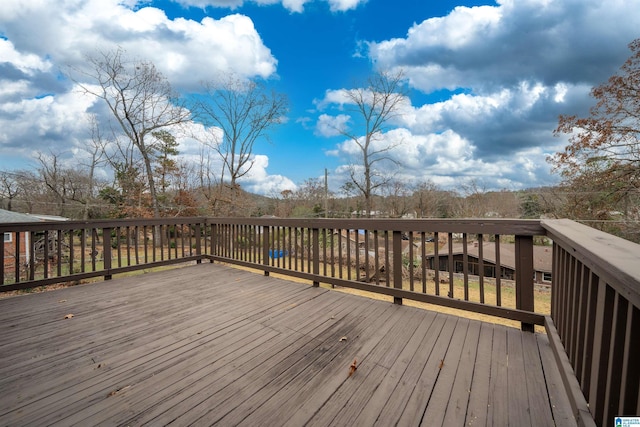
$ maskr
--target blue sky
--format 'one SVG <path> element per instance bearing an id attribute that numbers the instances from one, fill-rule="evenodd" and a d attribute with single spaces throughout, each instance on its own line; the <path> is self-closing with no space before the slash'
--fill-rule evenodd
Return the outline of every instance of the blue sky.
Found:
<path id="1" fill-rule="evenodd" d="M 71 162 L 81 162 L 88 136 L 87 112 L 96 110 L 96 100 L 82 96 L 63 72 L 86 66 L 85 55 L 121 46 L 133 57 L 150 60 L 183 93 L 197 91 L 200 82 L 231 72 L 248 79 L 255 79 L 288 96 L 291 106 L 285 122 L 271 134 L 271 143 L 259 140 L 254 149 L 256 161 L 251 173 L 239 182 L 248 190 L 268 195 L 295 188 L 309 178 L 320 178 L 328 168 L 331 188 L 337 192 L 348 176 L 348 165 L 358 162 L 352 143 L 328 131 L 339 122 L 354 123 L 341 103 L 341 92 L 359 87 L 373 71 L 404 71 L 409 95 L 402 112 L 384 136 L 386 142 L 398 145 L 391 154 L 397 164 L 381 165 L 382 171 L 409 185 L 430 181 L 446 189 L 460 189 L 463 183 L 475 182 L 479 188 L 514 190 L 556 183 L 545 158 L 565 145 L 567 139 L 552 136 L 559 114 L 586 114 L 592 102 L 588 91 L 614 73 L 629 55 L 627 44 L 640 35 L 640 0 L 502 0 L 498 1 L 338 0 L 170 0 L 139 2 L 132 0 L 61 0 L 53 2 L 2 0 L 0 8 L 0 170 L 33 167 L 35 152 L 54 152 Z M 195 161 L 199 142 L 187 137 L 179 139 L 182 160 Z M 205 130 L 194 124 L 194 134 Z"/>

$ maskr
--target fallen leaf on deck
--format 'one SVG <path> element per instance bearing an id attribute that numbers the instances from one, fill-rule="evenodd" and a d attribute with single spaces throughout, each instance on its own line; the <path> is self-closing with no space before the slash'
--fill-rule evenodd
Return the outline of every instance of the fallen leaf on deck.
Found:
<path id="1" fill-rule="evenodd" d="M 132 386 L 130 385 L 126 385 L 128 386 L 122 387 L 121 388 L 111 391 L 108 395 L 108 397 L 114 396 L 126 390 Z"/>
<path id="2" fill-rule="evenodd" d="M 70 314 L 65 315 L 64 319 L 70 319 L 74 317 L 74 315 L 70 313 Z"/>
<path id="3" fill-rule="evenodd" d="M 58 303 L 63 303 L 67 301 L 66 299 L 61 299 L 63 300 L 59 300 Z"/>
<path id="4" fill-rule="evenodd" d="M 342 337 L 341 337 L 339 341 L 342 342 L 347 340 L 347 338 L 348 337 L 344 336 Z"/>
<path id="5" fill-rule="evenodd" d="M 444 365 L 444 360 L 441 360 L 439 364 L 439 369 L 442 369 Z"/>
<path id="6" fill-rule="evenodd" d="M 358 360 L 354 359 L 353 363 L 350 365 L 348 377 L 350 377 L 354 374 L 357 369 L 357 361 Z"/>

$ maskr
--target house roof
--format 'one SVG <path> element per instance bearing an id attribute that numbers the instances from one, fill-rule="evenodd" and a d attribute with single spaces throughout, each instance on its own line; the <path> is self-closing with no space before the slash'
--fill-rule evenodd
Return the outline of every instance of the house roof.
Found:
<path id="1" fill-rule="evenodd" d="M 37 220 L 44 221 L 69 221 L 69 218 L 56 215 L 35 214 L 26 214 L 29 216 L 36 218 Z"/>
<path id="2" fill-rule="evenodd" d="M 39 222 L 42 220 L 31 215 L 0 209 L 0 223 L 7 223 L 30 222 Z"/>
<path id="3" fill-rule="evenodd" d="M 534 259 L 533 266 L 535 271 L 548 272 L 552 272 L 552 249 L 547 246 L 542 246 L 534 245 L 533 250 Z M 501 266 L 515 269 L 515 244 L 504 243 L 500 243 L 500 262 Z M 483 260 L 496 264 L 495 242 L 483 242 Z M 467 255 L 478 258 L 479 254 L 479 247 L 472 244 L 467 245 Z M 463 254 L 463 245 L 459 243 L 454 243 L 452 249 L 452 255 L 458 255 Z M 448 256 L 442 253 L 438 256 Z"/>

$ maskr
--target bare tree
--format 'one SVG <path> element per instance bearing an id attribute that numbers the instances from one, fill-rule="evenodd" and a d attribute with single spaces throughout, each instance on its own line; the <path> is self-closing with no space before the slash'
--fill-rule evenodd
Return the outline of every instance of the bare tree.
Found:
<path id="1" fill-rule="evenodd" d="M 415 186 L 413 194 L 413 207 L 416 212 L 416 215 L 420 218 L 437 217 L 441 217 L 443 212 L 442 211 L 443 200 L 446 195 L 436 184 L 431 181 L 427 180 Z"/>
<path id="2" fill-rule="evenodd" d="M 90 203 L 96 200 L 96 169 L 105 162 L 105 156 L 104 143 L 98 121 L 95 115 L 92 115 L 90 119 L 91 136 L 91 140 L 85 144 L 84 149 L 88 156 L 88 161 L 82 165 L 87 169 L 86 184 L 86 190 L 83 197 L 82 196 L 77 200 L 84 205 L 82 215 L 82 219 L 86 220 L 89 219 Z"/>
<path id="3" fill-rule="evenodd" d="M 4 206 L 4 202 L 6 199 L 6 204 L 7 210 L 11 211 L 13 207 L 13 201 L 19 193 L 20 189 L 18 180 L 18 176 L 16 173 L 5 171 L 0 171 L 0 201 L 2 201 L 2 206 Z"/>
<path id="4" fill-rule="evenodd" d="M 83 74 L 96 84 L 97 88 L 92 85 L 79 83 L 85 92 L 96 96 L 105 102 L 123 133 L 139 152 L 144 165 L 154 216 L 159 217 L 160 213 L 153 166 L 158 140 L 150 137 L 152 133 L 172 128 L 190 120 L 190 113 L 181 103 L 167 80 L 156 68 L 153 63 L 142 60 L 128 60 L 123 49 L 119 48 L 113 51 L 101 52 L 89 58 L 92 70 Z"/>
<path id="5" fill-rule="evenodd" d="M 69 177 L 62 165 L 59 154 L 52 153 L 48 155 L 38 152 L 36 156 L 40 166 L 38 170 L 41 178 L 49 191 L 53 196 L 56 206 L 55 215 L 65 215 L 66 205 L 71 198 L 69 186 Z"/>
<path id="6" fill-rule="evenodd" d="M 216 215 L 216 206 L 219 200 L 217 196 L 220 183 L 216 175 L 213 171 L 214 160 L 212 158 L 212 153 L 208 145 L 204 144 L 200 147 L 199 155 L 199 159 L 195 167 L 197 179 L 196 187 L 198 187 L 200 195 L 206 200 L 212 214 Z"/>
<path id="7" fill-rule="evenodd" d="M 407 184 L 399 180 L 392 179 L 383 186 L 382 190 L 384 194 L 384 202 L 386 206 L 386 215 L 390 217 L 402 217 L 410 213 L 410 197 L 411 192 Z"/>
<path id="8" fill-rule="evenodd" d="M 325 190 L 324 182 L 317 178 L 309 178 L 304 181 L 295 192 L 293 195 L 296 205 L 293 212 L 293 215 L 299 217 L 319 216 L 324 215 L 324 207 L 326 199 L 329 195 Z"/>
<path id="9" fill-rule="evenodd" d="M 223 163 L 223 169 L 221 173 L 221 183 L 228 182 L 229 187 L 235 192 L 238 180 L 250 171 L 254 162 L 253 152 L 255 143 L 262 138 L 268 140 L 268 134 L 276 125 L 280 124 L 287 111 L 288 102 L 286 96 L 274 92 L 268 93 L 264 85 L 251 81 L 245 81 L 233 76 L 228 76 L 226 80 L 219 82 L 208 82 L 204 84 L 206 94 L 195 102 L 194 108 L 199 119 L 208 126 L 220 128 L 223 132 L 220 140 L 210 145 L 218 152 Z"/>
<path id="10" fill-rule="evenodd" d="M 403 81 L 403 72 L 393 74 L 383 72 L 372 75 L 369 79 L 365 87 L 343 91 L 348 101 L 347 110 L 351 114 L 351 118 L 357 120 L 360 124 L 354 131 L 344 127 L 336 130 L 351 140 L 358 147 L 360 156 L 360 164 L 350 166 L 350 178 L 364 198 L 366 216 L 370 218 L 372 207 L 372 197 L 376 189 L 384 185 L 391 177 L 380 172 L 376 167 L 379 162 L 386 161 L 395 162 L 387 153 L 401 143 L 400 141 L 386 143 L 381 146 L 378 142 L 383 140 L 389 121 L 399 114 L 399 110 L 406 97 Z"/>

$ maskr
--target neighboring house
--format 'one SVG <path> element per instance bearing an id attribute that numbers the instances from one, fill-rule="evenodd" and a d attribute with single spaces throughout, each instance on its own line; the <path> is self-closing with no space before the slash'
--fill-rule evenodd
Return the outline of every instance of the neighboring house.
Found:
<path id="1" fill-rule="evenodd" d="M 12 232 L 3 233 L 4 258 L 3 263 L 5 272 L 14 272 L 16 264 L 16 255 L 18 255 L 19 263 L 24 266 L 31 262 L 31 253 L 29 249 L 34 243 L 30 241 L 32 234 L 27 232 L 19 233 L 19 242 L 18 239 L 18 233 Z M 68 221 L 69 219 L 64 217 L 52 215 L 26 214 L 0 209 L 0 224 L 13 223 L 29 223 L 47 221 Z M 42 242 L 42 234 L 35 234 L 40 237 Z"/>
<path id="2" fill-rule="evenodd" d="M 19 259 L 25 263 L 29 263 L 29 253 L 28 249 L 30 245 L 29 237 L 31 233 L 20 233 L 19 242 L 17 240 L 17 233 L 11 232 L 3 233 L 4 258 L 3 263 L 5 272 L 15 271 L 16 253 L 16 247 L 19 247 Z M 43 221 L 35 216 L 0 209 L 0 223 L 4 224 L 9 223 L 15 223 L 38 222 Z"/>
<path id="3" fill-rule="evenodd" d="M 534 282 L 538 284 L 550 284 L 552 279 L 552 248 L 548 246 L 536 246 L 533 247 L 534 257 Z M 499 247 L 500 251 L 500 277 L 504 279 L 515 280 L 515 244 L 500 243 Z M 484 277 L 496 277 L 496 254 L 494 242 L 484 242 L 482 247 L 483 251 Z M 469 274 L 474 275 L 479 275 L 479 245 L 477 244 L 469 244 L 467 248 L 467 254 L 469 263 L 468 270 Z M 454 273 L 462 273 L 464 268 L 463 257 L 463 248 L 462 244 L 454 243 L 452 252 L 454 267 Z M 437 263 L 440 271 L 449 271 L 449 259 L 447 253 L 439 253 L 439 259 Z M 428 269 L 436 269 L 435 255 L 431 254 L 424 257 Z"/>

